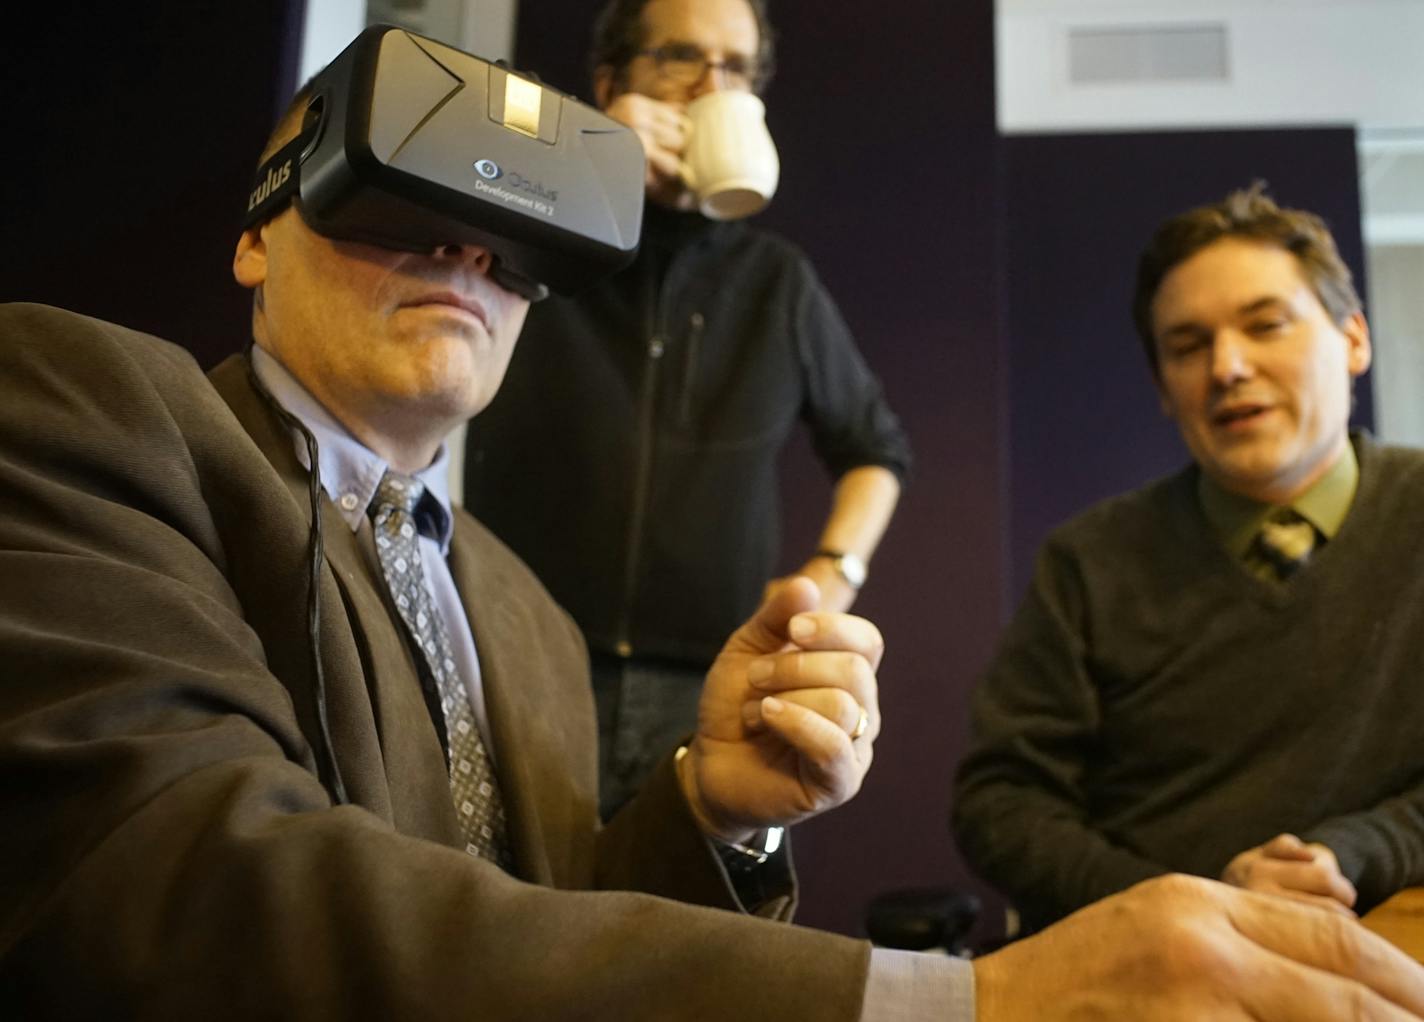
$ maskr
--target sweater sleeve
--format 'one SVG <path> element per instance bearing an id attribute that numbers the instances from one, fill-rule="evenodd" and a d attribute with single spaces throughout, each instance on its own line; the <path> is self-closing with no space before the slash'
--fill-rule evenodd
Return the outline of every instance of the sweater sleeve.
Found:
<path id="1" fill-rule="evenodd" d="M 1032 587 L 971 699 L 972 746 L 957 773 L 950 824 L 959 846 L 973 868 L 1008 897 L 1030 927 L 1039 928 L 1101 898 L 1169 870 L 1118 845 L 1091 824 L 1084 782 L 1100 721 L 1099 696 L 1086 659 L 1080 583 L 1070 557 L 1050 546 L 1040 558 Z"/>
<path id="2" fill-rule="evenodd" d="M 814 449 L 835 478 L 854 468 L 877 464 L 892 471 L 904 484 L 911 467 L 912 457 L 908 438 L 886 400 L 879 381 L 868 368 L 840 312 L 808 262 L 801 256 L 792 310 L 790 328 L 806 382 L 806 404 L 801 413 L 811 429 Z"/>
<path id="3" fill-rule="evenodd" d="M 1419 784 L 1368 809 L 1327 819 L 1299 835 L 1305 841 L 1323 843 L 1335 853 L 1342 872 L 1356 887 L 1358 896 L 1357 911 L 1366 912 L 1403 888 L 1424 884 L 1424 784 Z"/>

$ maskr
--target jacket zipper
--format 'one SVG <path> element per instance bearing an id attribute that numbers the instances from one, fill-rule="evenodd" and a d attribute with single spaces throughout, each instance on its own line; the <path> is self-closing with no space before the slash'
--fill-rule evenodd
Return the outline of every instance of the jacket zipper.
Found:
<path id="1" fill-rule="evenodd" d="M 633 654 L 630 632 L 632 607 L 641 556 L 641 550 L 651 478 L 654 443 L 654 416 L 660 365 L 666 349 L 667 304 L 671 290 L 669 286 L 674 266 L 670 265 L 657 286 L 649 312 L 648 332 L 641 385 L 637 440 L 638 452 L 629 519 L 627 554 L 625 565 L 622 600 L 616 632 L 615 652 L 626 659 Z M 650 265 L 650 274 L 656 274 L 656 268 Z"/>
<path id="2" fill-rule="evenodd" d="M 694 378 L 700 349 L 700 341 L 704 325 L 704 318 L 701 312 L 693 312 L 690 318 L 690 326 L 684 366 L 679 414 L 681 427 L 686 429 L 691 426 L 692 414 L 692 398 Z"/>

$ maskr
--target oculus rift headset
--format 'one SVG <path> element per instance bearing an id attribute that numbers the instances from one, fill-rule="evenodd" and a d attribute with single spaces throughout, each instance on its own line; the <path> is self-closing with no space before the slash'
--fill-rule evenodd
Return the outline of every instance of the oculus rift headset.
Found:
<path id="1" fill-rule="evenodd" d="M 500 285 L 531 300 L 574 291 L 628 264 L 636 253 L 643 210 L 644 154 L 633 131 L 566 95 L 505 67 L 389 25 L 368 27 L 312 81 L 301 133 L 258 169 L 243 229 L 262 223 L 293 199 L 305 223 L 320 235 L 410 251 L 430 251 L 445 244 L 475 244 L 494 254 L 492 276 Z"/>

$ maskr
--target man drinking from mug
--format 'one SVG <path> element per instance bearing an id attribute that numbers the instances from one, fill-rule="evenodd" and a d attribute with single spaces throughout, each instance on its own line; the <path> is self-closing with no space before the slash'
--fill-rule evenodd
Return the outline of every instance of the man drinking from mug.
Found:
<path id="1" fill-rule="evenodd" d="M 910 458 L 907 441 L 830 297 L 805 258 L 785 241 L 743 223 L 707 220 L 686 180 L 692 102 L 716 93 L 759 95 L 771 77 L 774 47 L 762 0 L 610 0 L 595 22 L 592 58 L 596 101 L 606 113 L 637 131 L 646 152 L 646 210 L 641 251 L 634 265 L 587 292 L 534 305 L 499 397 L 470 425 L 465 488 L 469 508 L 525 559 L 581 626 L 590 646 L 600 725 L 601 809 L 606 817 L 631 795 L 644 773 L 693 726 L 698 689 L 719 643 L 760 601 L 778 561 L 777 461 L 799 415 L 808 423 L 819 458 L 837 482 L 823 531 L 799 571 L 818 582 L 826 609 L 847 609 L 865 578 L 867 564 L 893 512 Z M 752 177 L 767 179 L 764 156 Z"/>

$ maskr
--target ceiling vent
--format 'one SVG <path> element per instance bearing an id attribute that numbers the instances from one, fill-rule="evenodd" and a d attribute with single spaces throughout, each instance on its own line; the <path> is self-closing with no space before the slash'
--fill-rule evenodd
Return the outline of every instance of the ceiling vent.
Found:
<path id="1" fill-rule="evenodd" d="M 1218 83 L 1229 81 L 1228 42 L 1227 25 L 1217 24 L 1182 24 L 1116 27 L 1104 26 L 1070 27 L 1068 32 L 1069 79 L 1073 85 L 1094 85 L 1159 82 L 1180 83 L 1197 81 Z"/>

